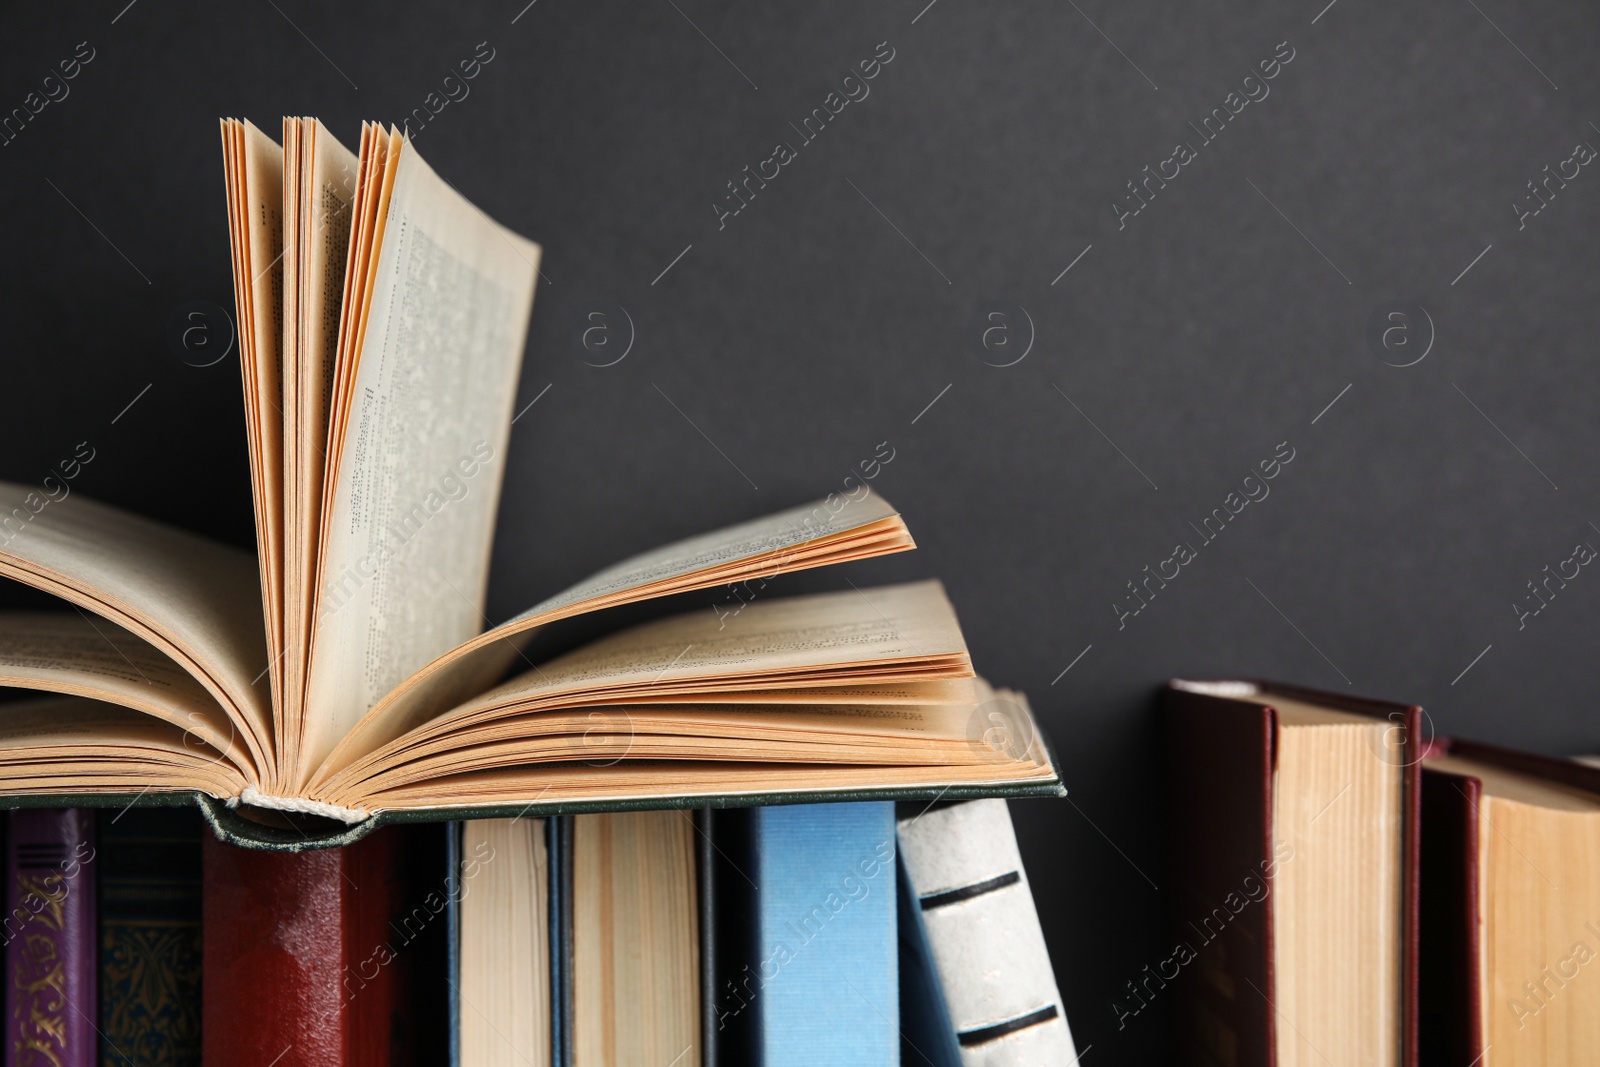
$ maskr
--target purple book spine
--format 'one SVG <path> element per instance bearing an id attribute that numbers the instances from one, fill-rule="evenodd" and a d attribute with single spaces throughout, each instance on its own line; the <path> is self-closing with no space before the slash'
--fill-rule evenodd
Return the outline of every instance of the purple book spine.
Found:
<path id="1" fill-rule="evenodd" d="M 6 1067 L 92 1067 L 98 1060 L 97 1036 L 93 1021 L 97 1012 L 95 939 L 96 929 L 93 811 L 80 809 L 54 810 L 33 809 L 9 811 L 6 847 L 6 914 L 2 923 L 5 952 Z"/>

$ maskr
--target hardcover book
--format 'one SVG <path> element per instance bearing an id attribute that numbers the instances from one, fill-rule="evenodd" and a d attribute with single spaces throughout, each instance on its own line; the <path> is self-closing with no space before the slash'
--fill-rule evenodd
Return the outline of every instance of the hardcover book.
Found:
<path id="1" fill-rule="evenodd" d="M 557 1012 L 570 1021 L 570 1038 L 558 1063 L 586 1066 L 665 1063 L 691 1067 L 702 1062 L 698 856 L 692 812 L 665 810 L 582 814 L 564 821 L 570 830 L 569 866 L 560 891 L 567 899 L 565 978 L 559 985 Z"/>
<path id="2" fill-rule="evenodd" d="M 460 855 L 457 861 L 459 927 L 453 995 L 458 1067 L 549 1067 L 553 1054 L 549 895 L 546 819 L 468 820 L 461 825 Z"/>
<path id="3" fill-rule="evenodd" d="M 95 812 L 68 809 L 10 812 L 7 831 L 5 954 L 6 1067 L 92 1067 L 97 1062 L 98 1045 L 92 1013 L 96 1000 Z"/>
<path id="4" fill-rule="evenodd" d="M 1044 1063 L 1073 1064 L 1077 1057 L 1006 802 L 998 798 L 932 806 L 905 804 L 897 829 L 909 904 L 917 913 L 902 928 L 908 938 L 922 938 L 927 945 L 901 951 L 919 962 L 927 955 L 934 973 L 928 978 L 942 1001 L 935 1010 L 920 1004 L 917 1019 L 902 1021 L 907 1037 L 914 1028 L 932 1049 L 958 1045 L 961 1067 L 1029 1067 Z"/>
<path id="5" fill-rule="evenodd" d="M 448 910 L 454 883 L 445 848 L 444 825 L 384 828 L 345 848 L 288 853 L 235 848 L 206 835 L 203 848 L 202 1035 L 205 1062 L 240 1067 L 422 1067 L 446 1062 L 449 1056 Z"/>
<path id="6" fill-rule="evenodd" d="M 83 461 L 73 460 L 39 486 L 0 483 L 0 573 L 58 596 L 81 611 L 0 616 L 0 683 L 67 695 L 12 707 L 0 745 L 0 797 L 10 804 L 139 795 L 148 804 L 175 790 L 198 794 L 219 833 L 276 847 L 307 847 L 306 833 L 230 817 L 224 808 L 311 814 L 360 829 L 327 834 L 318 844 L 349 840 L 387 818 L 442 818 L 606 807 L 834 797 L 1059 793 L 1059 779 L 1044 745 L 991 744 L 993 736 L 1038 738 L 1025 699 L 993 694 L 975 675 L 954 613 L 937 582 L 782 600 L 764 592 L 774 575 L 914 548 L 902 518 L 869 486 L 882 464 L 868 459 L 827 499 L 641 553 L 492 626 L 484 615 L 490 547 L 541 249 L 476 209 L 396 130 L 365 124 L 357 153 L 345 149 L 318 120 L 285 118 L 281 145 L 248 122 L 224 120 L 222 130 L 257 548 L 255 555 L 85 498 L 71 485 Z M 621 632 L 544 663 L 529 658 L 528 641 L 573 617 L 647 599 L 736 583 L 737 610 L 702 609 Z"/>
<path id="7" fill-rule="evenodd" d="M 1413 1067 L 1417 1062 L 1417 962 L 1420 765 L 1425 749 L 1419 708 L 1254 681 L 1172 681 L 1163 693 L 1169 814 L 1172 952 L 1127 982 L 1113 1008 L 1124 1027 L 1160 998 L 1172 998 L 1177 1019 L 1175 1046 L 1180 1063 L 1302 1067 L 1328 1062 Z"/>
<path id="8" fill-rule="evenodd" d="M 99 940 L 99 1067 L 199 1067 L 201 1054 L 201 966 L 202 952 L 201 857 L 203 821 L 191 808 L 135 808 L 101 820 L 97 853 Z"/>
<path id="9" fill-rule="evenodd" d="M 717 927 L 711 963 L 715 999 L 705 1027 L 716 1036 L 718 1066 L 797 1067 L 813 1064 L 899 1064 L 900 1050 L 896 845 L 892 804 L 868 802 L 763 807 L 715 814 L 713 849 L 720 870 L 712 875 Z"/>
<path id="10" fill-rule="evenodd" d="M 1421 1046 L 1424 1063 L 1471 1063 L 1486 1067 L 1598 1062 L 1600 1058 L 1600 987 L 1590 980 L 1589 964 L 1600 958 L 1600 772 L 1594 765 L 1439 737 L 1423 763 L 1422 806 Z"/>

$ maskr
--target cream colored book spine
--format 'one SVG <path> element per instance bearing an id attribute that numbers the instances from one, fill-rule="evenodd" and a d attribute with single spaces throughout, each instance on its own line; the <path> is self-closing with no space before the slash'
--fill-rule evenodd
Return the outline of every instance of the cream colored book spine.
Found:
<path id="1" fill-rule="evenodd" d="M 1076 1054 L 1005 800 L 983 799 L 931 809 L 898 821 L 898 838 L 911 887 L 922 908 L 928 940 L 965 1067 L 1059 1067 L 1076 1063 Z"/>

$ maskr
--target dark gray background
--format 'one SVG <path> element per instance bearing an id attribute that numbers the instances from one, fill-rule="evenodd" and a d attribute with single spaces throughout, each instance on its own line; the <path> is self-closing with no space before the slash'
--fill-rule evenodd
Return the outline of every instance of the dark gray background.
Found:
<path id="1" fill-rule="evenodd" d="M 874 484 L 906 515 L 919 552 L 790 582 L 797 589 L 941 576 L 959 609 L 977 665 L 991 679 L 1027 690 L 1057 747 L 1072 800 L 1015 804 L 1018 829 L 1073 1028 L 1090 1064 L 1151 1062 L 1165 1037 L 1163 1002 L 1118 1027 L 1111 1003 L 1145 965 L 1166 957 L 1155 687 L 1167 676 L 1261 675 L 1425 703 L 1438 729 L 1557 753 L 1600 749 L 1593 677 L 1600 580 L 1587 569 L 1520 630 L 1514 605 L 1540 570 L 1599 540 L 1595 346 L 1600 171 L 1587 166 L 1520 230 L 1513 202 L 1582 140 L 1600 146 L 1594 59 L 1600 8 L 1561 0 L 1440 0 L 1422 3 L 980 4 L 965 0 L 740 5 L 699 0 L 474 5 L 112 2 L 9 11 L 0 44 L 0 109 L 10 110 L 85 39 L 97 56 L 0 156 L 5 373 L 0 392 L 0 476 L 34 482 L 85 438 L 98 450 L 81 491 L 243 545 L 253 538 L 237 362 L 188 367 L 166 333 L 188 300 L 233 308 L 217 118 L 317 114 L 354 147 L 361 118 L 399 121 L 485 40 L 495 58 L 416 138 L 427 160 L 488 213 L 544 244 L 546 259 L 517 406 L 548 390 L 514 427 L 497 543 L 491 613 L 502 617 L 627 552 L 822 495 L 886 440 L 896 456 Z M 778 178 L 720 231 L 712 203 L 885 40 L 896 58 Z M 1271 488 L 1123 629 L 1113 605 L 1144 566 L 1164 559 L 1282 441 L 1296 453 Z M 1296 58 L 1121 231 L 1112 206 L 1127 181 L 1158 161 L 1284 40 Z M 1368 318 L 1397 300 L 1424 306 L 1437 336 L 1417 365 L 1366 342 Z M 577 340 L 589 310 L 625 307 L 637 334 L 626 360 L 605 369 Z M 1026 327 L 1012 311 L 1011 349 L 983 349 L 968 324 L 993 303 L 1025 308 L 1036 336 L 1019 364 Z"/>

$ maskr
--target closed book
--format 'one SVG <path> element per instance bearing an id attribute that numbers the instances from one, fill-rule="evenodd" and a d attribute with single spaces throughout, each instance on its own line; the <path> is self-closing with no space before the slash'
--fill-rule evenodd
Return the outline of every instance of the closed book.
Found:
<path id="1" fill-rule="evenodd" d="M 344 849 L 283 853 L 239 849 L 207 837 L 203 852 L 203 1062 L 214 1067 L 403 1067 L 444 1062 L 448 1056 L 447 912 L 450 893 L 444 826 L 390 827 Z M 418 864 L 433 873 L 424 879 L 412 873 Z"/>
<path id="2" fill-rule="evenodd" d="M 903 862 L 926 936 L 963 1067 L 1036 1067 L 1074 1062 L 1076 1055 L 1005 800 L 983 800 L 932 807 L 913 805 L 897 826 Z"/>
<path id="3" fill-rule="evenodd" d="M 567 975 L 570 1061 L 580 1067 L 664 1063 L 687 1067 L 701 1061 L 700 952 L 696 828 L 689 813 L 678 811 L 579 814 L 571 819 L 570 880 L 566 888 L 571 923 Z"/>
<path id="4" fill-rule="evenodd" d="M 1175 1061 L 1184 1064 L 1292 1067 L 1330 1062 L 1413 1067 L 1417 1062 L 1417 967 L 1420 764 L 1425 750 L 1420 707 L 1255 681 L 1169 681 L 1163 699 L 1172 950 L 1126 980 L 1113 1004 L 1120 1030 L 1155 1004 L 1172 1005 Z"/>
<path id="5" fill-rule="evenodd" d="M 1435 738 L 1422 768 L 1422 911 L 1420 964 L 1421 1050 L 1423 1064 L 1471 1064 L 1488 1067 L 1597 1062 L 1600 1057 L 1600 990 L 1590 973 L 1600 951 L 1600 773 L 1593 762 L 1560 759 L 1455 739 Z"/>
<path id="6" fill-rule="evenodd" d="M 544 819 L 470 820 L 459 825 L 457 936 L 453 949 L 455 980 L 449 1009 L 455 1022 L 454 1048 L 459 1067 L 546 1067 L 552 1062 L 551 1008 L 551 966 L 549 939 L 547 833 Z"/>
<path id="7" fill-rule="evenodd" d="M 97 853 L 99 940 L 99 1062 L 102 1067 L 199 1067 L 201 1052 L 201 847 L 205 826 L 195 811 L 182 808 L 136 808 L 101 820 Z"/>
<path id="8" fill-rule="evenodd" d="M 98 1055 L 93 1013 L 96 1002 L 94 812 L 77 809 L 10 811 L 7 840 L 7 913 L 5 925 L 6 967 L 7 1067 L 92 1067 Z"/>
<path id="9" fill-rule="evenodd" d="M 894 1065 L 900 1062 L 894 818 L 892 803 L 868 802 L 765 807 L 753 810 L 751 880 L 755 886 L 754 967 L 738 984 L 753 1014 L 758 1041 L 756 1062 L 765 1067 L 813 1067 L 838 1064 Z"/>

